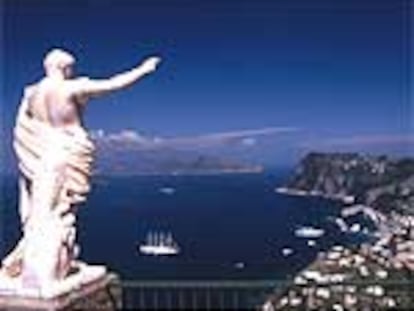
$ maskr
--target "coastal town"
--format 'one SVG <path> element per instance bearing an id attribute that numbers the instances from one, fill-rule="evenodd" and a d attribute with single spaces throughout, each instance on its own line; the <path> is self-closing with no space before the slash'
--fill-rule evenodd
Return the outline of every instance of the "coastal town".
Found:
<path id="1" fill-rule="evenodd" d="M 343 203 L 339 217 L 334 220 L 342 232 L 361 231 L 361 225 L 348 226 L 346 219 L 360 213 L 375 223 L 375 229 L 370 233 L 371 239 L 353 246 L 335 245 L 326 251 L 319 252 L 316 259 L 293 278 L 287 288 L 279 289 L 269 296 L 262 309 L 266 311 L 292 309 L 330 309 L 335 310 L 410 309 L 414 304 L 414 185 L 414 159 L 390 159 L 386 157 L 362 156 L 358 154 L 310 154 L 303 160 L 291 182 L 287 186 L 275 189 L 277 193 L 299 196 L 319 196 L 324 198 L 338 200 Z M 392 206 L 385 206 L 383 201 Z"/>

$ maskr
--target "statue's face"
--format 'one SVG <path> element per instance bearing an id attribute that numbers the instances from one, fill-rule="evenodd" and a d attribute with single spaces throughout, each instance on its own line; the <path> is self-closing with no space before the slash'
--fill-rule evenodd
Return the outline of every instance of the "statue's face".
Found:
<path id="1" fill-rule="evenodd" d="M 66 79 L 69 79 L 73 77 L 74 73 L 74 66 L 72 65 L 68 65 L 63 68 L 63 74 Z"/>

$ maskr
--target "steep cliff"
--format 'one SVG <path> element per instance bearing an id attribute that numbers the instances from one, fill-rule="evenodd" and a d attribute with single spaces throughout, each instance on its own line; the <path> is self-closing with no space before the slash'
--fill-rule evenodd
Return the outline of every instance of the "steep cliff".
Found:
<path id="1" fill-rule="evenodd" d="M 414 214 L 414 158 L 406 158 L 396 159 L 385 156 L 372 156 L 355 153 L 310 153 L 304 157 L 298 166 L 293 176 L 288 183 L 286 187 L 300 190 L 320 192 L 329 196 L 342 196 L 351 195 L 355 197 L 357 202 L 369 205 L 379 209 L 384 212 L 388 212 L 393 211 Z"/>

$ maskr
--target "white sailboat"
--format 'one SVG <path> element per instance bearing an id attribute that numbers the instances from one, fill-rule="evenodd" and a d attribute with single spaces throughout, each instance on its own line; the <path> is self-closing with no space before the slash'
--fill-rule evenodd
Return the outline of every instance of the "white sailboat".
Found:
<path id="1" fill-rule="evenodd" d="M 149 232 L 147 236 L 146 242 L 140 245 L 139 246 L 139 251 L 143 254 L 148 255 L 163 256 L 167 256 L 176 255 L 181 251 L 178 245 L 175 241 L 171 233 L 164 234 L 163 232 L 156 233 L 158 232 Z"/>

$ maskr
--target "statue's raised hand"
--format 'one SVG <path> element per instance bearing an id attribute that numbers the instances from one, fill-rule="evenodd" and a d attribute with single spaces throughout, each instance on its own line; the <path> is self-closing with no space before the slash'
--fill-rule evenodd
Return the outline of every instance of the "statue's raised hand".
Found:
<path id="1" fill-rule="evenodd" d="M 161 58 L 156 56 L 152 56 L 154 57 L 150 57 L 143 62 L 141 66 L 142 70 L 147 73 L 150 73 L 156 70 L 157 65 L 161 62 Z"/>
<path id="2" fill-rule="evenodd" d="M 155 71 L 157 67 L 161 60 L 161 58 L 157 56 L 152 56 L 143 61 L 141 64 L 128 71 L 121 73 L 115 75 L 107 79 L 79 79 L 79 83 L 72 87 L 73 93 L 81 98 L 85 98 L 94 96 L 98 96 L 113 91 L 119 90 L 129 86 L 144 76 L 151 73 Z"/>

